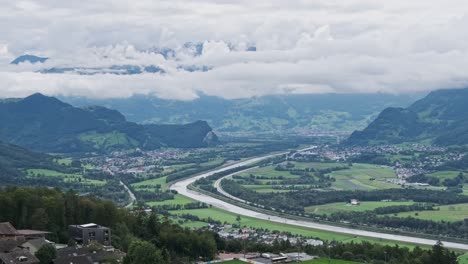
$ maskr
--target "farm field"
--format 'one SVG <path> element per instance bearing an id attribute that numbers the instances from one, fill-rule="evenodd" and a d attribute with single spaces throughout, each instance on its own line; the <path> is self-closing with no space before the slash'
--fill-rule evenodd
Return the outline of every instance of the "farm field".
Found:
<path id="1" fill-rule="evenodd" d="M 378 202 L 361 202 L 360 205 L 355 205 L 353 206 L 349 204 L 345 203 L 333 203 L 322 205 L 306 207 L 305 209 L 307 213 L 322 214 L 330 214 L 338 212 L 359 212 L 370 211 L 380 207 L 392 206 L 397 205 L 410 205 L 414 202 L 406 202 L 402 201 L 396 202 Z"/>
<path id="2" fill-rule="evenodd" d="M 458 176 L 460 172 L 461 171 L 437 171 L 439 172 L 435 172 L 428 175 L 431 176 L 439 178 L 441 181 L 441 182 L 446 179 L 452 179 Z"/>
<path id="3" fill-rule="evenodd" d="M 370 242 L 395 246 L 396 242 L 378 239 L 341 234 L 324 231 L 278 223 L 247 217 L 241 216 L 240 225 L 253 228 L 260 228 L 285 232 L 289 232 L 293 234 L 308 237 L 318 238 L 324 240 L 332 241 L 353 242 L 369 241 Z M 237 215 L 215 208 L 208 208 L 204 209 L 182 210 L 172 211 L 173 214 L 190 214 L 198 216 L 202 219 L 210 217 L 215 220 L 230 223 L 238 223 L 236 220 Z M 404 243 L 398 242 L 398 245 L 403 247 L 414 248 L 413 244 Z M 423 245 L 422 248 L 426 248 Z"/>
<path id="4" fill-rule="evenodd" d="M 314 178 L 314 182 L 318 182 L 319 178 L 315 175 L 317 171 L 341 167 L 347 167 L 347 164 L 342 163 L 326 162 L 322 163 L 318 162 L 304 162 L 291 161 L 282 164 L 288 169 L 286 170 L 276 170 L 277 165 L 272 165 L 258 168 L 237 174 L 234 180 L 240 183 L 246 188 L 262 193 L 286 192 L 291 191 L 288 187 L 294 186 L 302 188 L 308 188 L 313 187 L 309 184 L 289 184 L 287 180 L 299 180 L 301 176 L 287 170 L 301 170 L 308 173 L 310 178 Z M 278 186 L 280 188 L 273 188 L 274 185 Z M 255 178 L 251 178 L 251 174 L 255 176 Z"/>
<path id="5" fill-rule="evenodd" d="M 308 261 L 302 262 L 299 263 L 306 264 L 358 264 L 362 262 L 358 262 L 342 260 L 334 259 L 321 258 L 319 259 L 312 260 Z"/>
<path id="6" fill-rule="evenodd" d="M 250 189 L 257 192 L 262 193 L 264 193 L 287 192 L 291 190 L 287 190 L 273 189 L 271 185 L 244 185 L 245 188 Z"/>
<path id="7" fill-rule="evenodd" d="M 336 170 L 326 175 L 335 178 L 335 182 L 332 183 L 331 188 L 338 190 L 370 190 L 394 188 L 398 188 L 396 184 L 387 183 L 385 179 L 396 178 L 396 175 L 392 169 L 388 167 L 376 165 L 356 163 L 351 168 L 347 168 L 348 164 L 327 162 L 323 163 L 317 162 L 288 162 L 293 165 L 293 169 L 305 170 L 310 169 L 309 174 L 317 180 L 317 176 L 314 175 L 314 171 L 317 171 L 341 167 L 348 169 Z M 283 190 L 279 189 L 273 189 L 271 184 L 273 181 L 277 185 L 282 185 L 283 180 L 292 179 L 299 179 L 300 175 L 295 175 L 288 171 L 281 171 L 275 170 L 276 165 L 272 165 L 251 170 L 237 175 L 248 180 L 250 175 L 261 176 L 261 179 L 255 179 L 255 185 L 251 181 L 247 183 L 243 182 L 243 186 L 252 190 L 263 193 L 290 191 L 285 188 Z M 242 179 L 234 179 L 239 183 Z M 307 184 L 302 187 L 310 187 Z"/>
<path id="8" fill-rule="evenodd" d="M 245 264 L 246 262 L 238 260 L 232 260 L 228 261 L 218 262 L 221 264 Z"/>
<path id="9" fill-rule="evenodd" d="M 178 194 L 174 196 L 174 199 L 161 201 L 147 202 L 147 205 L 152 206 L 172 205 L 184 205 L 190 203 L 195 202 L 195 201 L 191 199 L 181 195 Z"/>
<path id="10" fill-rule="evenodd" d="M 289 171 L 279 171 L 275 170 L 276 165 L 272 165 L 254 169 L 247 172 L 241 173 L 237 175 L 247 177 L 251 174 L 263 176 L 269 178 L 277 177 L 282 176 L 285 178 L 298 178 L 299 176 L 291 174 Z M 294 169 L 308 169 L 321 170 L 333 168 L 346 166 L 346 164 L 340 163 L 330 163 L 308 162 L 288 162 L 294 165 Z"/>
<path id="11" fill-rule="evenodd" d="M 250 170 L 246 172 L 241 173 L 237 174 L 242 177 L 249 177 L 249 175 L 256 175 L 263 176 L 267 178 L 283 177 L 286 178 L 297 178 L 298 176 L 290 174 L 288 171 L 279 171 L 275 170 L 275 166 L 266 166 L 264 167 L 258 168 Z"/>
<path id="12" fill-rule="evenodd" d="M 66 166 L 70 166 L 72 162 L 72 158 L 63 158 L 59 159 L 55 159 L 54 161 L 59 164 Z"/>
<path id="13" fill-rule="evenodd" d="M 240 225 L 255 228 L 263 228 L 271 230 L 275 230 L 285 232 L 290 232 L 297 235 L 301 235 L 311 237 L 317 237 L 325 240 L 346 241 L 353 241 L 357 242 L 363 240 L 369 240 L 366 238 L 361 238 L 340 234 L 293 226 L 261 220 L 253 218 L 241 216 Z M 204 208 L 200 209 L 195 209 L 175 210 L 171 211 L 172 215 L 192 214 L 197 216 L 201 219 L 208 219 L 209 217 L 215 220 L 232 224 L 238 222 L 236 221 L 237 215 L 215 208 Z M 196 201 L 181 195 L 175 195 L 176 199 L 159 202 L 147 202 L 149 206 L 185 204 Z M 196 227 L 196 228 L 207 225 L 207 223 L 195 221 L 186 221 L 181 225 L 188 227 Z M 379 240 L 370 239 L 376 242 Z"/>
<path id="14" fill-rule="evenodd" d="M 167 189 L 166 177 L 159 177 L 161 178 L 152 179 L 143 181 L 136 183 L 131 184 L 132 187 L 137 188 L 137 189 L 141 187 L 141 188 L 150 187 L 158 189 L 165 190 Z"/>
<path id="15" fill-rule="evenodd" d="M 397 214 L 398 217 L 406 217 L 410 216 L 415 218 L 422 219 L 438 221 L 448 221 L 452 222 L 457 221 L 461 221 L 468 218 L 468 203 L 463 204 L 455 204 L 451 205 L 437 206 L 441 210 L 432 211 L 406 212 Z"/>
<path id="16" fill-rule="evenodd" d="M 343 170 L 333 171 L 332 173 L 328 174 L 337 180 L 332 185 L 335 189 L 344 190 L 369 190 L 382 189 L 393 188 L 398 187 L 394 184 L 386 183 L 384 180 L 397 177 L 393 170 L 387 167 L 377 165 L 365 164 L 353 164 L 352 168 Z"/>
<path id="17" fill-rule="evenodd" d="M 253 228 L 261 228 L 268 229 L 272 231 L 275 230 L 287 232 L 291 232 L 293 234 L 314 237 L 318 237 L 322 239 L 329 240 L 343 241 L 354 240 L 352 236 L 345 235 L 304 228 L 292 226 L 285 224 L 270 222 L 265 220 L 261 220 L 253 218 L 240 216 L 242 217 L 240 222 L 241 226 L 245 226 Z M 236 220 L 237 215 L 215 208 L 208 208 L 204 209 L 183 210 L 173 211 L 174 214 L 190 214 L 198 216 L 202 219 L 206 219 L 210 217 L 215 220 L 228 223 L 238 223 Z"/>
<path id="18" fill-rule="evenodd" d="M 107 182 L 104 181 L 89 179 L 84 178 L 82 175 L 76 174 L 69 174 L 47 169 L 27 169 L 26 172 L 28 177 L 57 177 L 63 179 L 63 181 L 67 182 L 71 182 L 78 181 L 83 184 L 96 185 L 103 185 Z"/>

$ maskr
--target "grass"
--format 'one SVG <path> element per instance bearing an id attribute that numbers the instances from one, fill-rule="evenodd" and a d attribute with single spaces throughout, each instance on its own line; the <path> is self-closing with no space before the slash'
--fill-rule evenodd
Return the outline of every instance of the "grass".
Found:
<path id="1" fill-rule="evenodd" d="M 321 258 L 319 259 L 312 260 L 308 261 L 302 262 L 299 263 L 306 264 L 359 264 L 360 262 L 349 261 L 343 260 L 333 259 Z"/>
<path id="2" fill-rule="evenodd" d="M 142 186 L 150 186 L 155 187 L 159 185 L 162 190 L 166 190 L 168 186 L 167 187 L 166 178 L 168 177 L 163 177 L 159 178 L 153 179 L 143 181 L 136 183 L 131 184 L 132 187 L 137 188 L 141 187 Z"/>
<path id="3" fill-rule="evenodd" d="M 288 192 L 291 190 L 287 190 L 273 189 L 271 185 L 244 185 L 242 186 L 246 188 L 261 193 L 271 193 Z"/>
<path id="4" fill-rule="evenodd" d="M 406 212 L 397 214 L 398 217 L 406 217 L 410 216 L 415 218 L 422 219 L 438 221 L 447 221 L 452 222 L 457 221 L 461 221 L 468 218 L 468 203 L 463 204 L 457 204 L 440 206 L 436 207 L 441 209 L 437 211 L 423 211 L 415 212 L 417 211 L 410 212 Z"/>
<path id="5" fill-rule="evenodd" d="M 458 176 L 460 172 L 461 171 L 437 171 L 439 172 L 435 172 L 428 175 L 436 177 L 438 178 L 442 181 L 446 179 L 452 179 Z"/>
<path id="6" fill-rule="evenodd" d="M 275 166 L 264 166 L 266 167 L 257 168 L 237 175 L 248 178 L 250 175 L 263 176 L 269 178 L 279 177 L 282 176 L 285 178 L 297 178 L 300 176 L 293 175 L 288 171 L 279 171 L 275 170 Z"/>
<path id="7" fill-rule="evenodd" d="M 384 180 L 391 178 L 395 178 L 397 177 L 391 168 L 377 165 L 365 164 L 353 164 L 352 168 L 335 171 L 329 174 L 337 180 L 332 184 L 332 188 L 340 190 L 370 190 L 394 188 L 399 187 L 394 184 L 388 183 Z M 255 169 L 238 175 L 247 178 L 252 174 L 269 178 L 272 178 L 282 176 L 285 178 L 297 178 L 300 176 L 294 175 L 287 171 L 279 171 L 275 170 L 276 165 L 273 165 Z M 291 162 L 295 164 L 294 168 L 301 169 L 312 168 L 316 170 L 321 170 L 339 167 L 347 167 L 347 164 L 341 163 L 299 162 Z M 253 186 L 243 185 L 245 187 L 260 192 L 279 192 L 279 190 L 274 190 L 270 185 L 264 184 L 273 180 L 257 180 L 258 184 Z M 278 184 L 281 184 L 282 180 L 277 180 Z M 259 185 L 263 183 L 265 187 Z"/>
<path id="8" fill-rule="evenodd" d="M 289 232 L 293 234 L 308 237 L 312 237 L 330 241 L 355 242 L 368 241 L 374 243 L 389 245 L 393 245 L 397 244 L 403 247 L 412 248 L 416 245 L 406 243 L 396 242 L 380 239 L 354 236 L 345 234 L 342 234 L 302 227 L 279 223 L 243 216 L 241 216 L 240 224 L 246 227 L 267 229 L 271 231 Z M 237 214 L 232 213 L 216 208 L 206 208 L 202 209 L 184 210 L 171 211 L 173 215 L 190 214 L 195 215 L 203 219 L 210 217 L 215 220 L 232 224 L 236 223 Z M 148 205 L 153 206 L 167 204 L 186 204 L 195 201 L 187 197 L 178 194 L 174 200 L 170 200 L 159 202 L 149 202 Z M 190 227 L 199 228 L 207 225 L 208 223 L 188 221 L 182 224 L 183 226 Z M 420 247 L 425 248 L 425 245 Z"/>
<path id="9" fill-rule="evenodd" d="M 464 195 L 468 195 L 468 184 L 465 184 L 463 187 L 463 193 Z"/>
<path id="10" fill-rule="evenodd" d="M 229 260 L 231 261 L 226 261 L 220 262 L 218 263 L 225 264 L 243 264 L 248 263 L 243 261 L 237 260 Z"/>
<path id="11" fill-rule="evenodd" d="M 156 201 L 152 202 L 148 202 L 147 205 L 152 206 L 172 205 L 184 205 L 190 203 L 195 202 L 195 201 L 191 199 L 186 197 L 179 194 L 175 195 L 173 200 Z"/>
<path id="12" fill-rule="evenodd" d="M 210 161 L 202 163 L 200 163 L 200 166 L 210 166 L 217 165 L 219 166 L 223 164 L 225 160 L 226 159 L 220 158 L 216 158 L 218 159 L 214 159 Z"/>
<path id="13" fill-rule="evenodd" d="M 388 183 L 385 182 L 385 179 L 397 177 L 392 169 L 390 168 L 377 165 L 365 164 L 353 164 L 352 168 L 344 170 L 334 171 L 329 175 L 336 179 L 332 186 L 337 189 L 346 190 L 372 190 L 379 189 L 396 188 L 397 185 Z M 376 179 L 371 181 L 371 178 Z"/>
<path id="14" fill-rule="evenodd" d="M 276 165 L 272 165 L 254 169 L 243 173 L 237 174 L 244 178 L 248 178 L 252 175 L 261 176 L 268 178 L 266 179 L 256 179 L 256 184 L 249 185 L 244 183 L 243 186 L 252 190 L 262 193 L 287 192 L 291 190 L 283 190 L 273 189 L 271 184 L 267 184 L 275 181 L 278 185 L 282 185 L 283 180 L 273 179 L 281 176 L 285 179 L 296 179 L 301 176 L 292 174 L 288 171 L 279 171 L 275 170 Z M 327 162 L 329 163 L 311 162 L 289 162 L 294 164 L 294 169 L 304 169 L 311 168 L 315 170 L 320 170 L 339 167 L 344 167 L 348 165 L 341 163 L 335 163 Z M 310 185 L 303 185 L 303 187 L 307 187 Z M 310 177 L 314 177 L 312 172 Z"/>
<path id="15" fill-rule="evenodd" d="M 303 163 L 305 162 L 295 162 L 295 168 L 302 169 L 309 168 L 313 168 L 317 170 L 322 170 L 332 168 L 341 167 L 345 167 L 348 165 L 343 163 L 321 162 L 309 162 Z"/>
<path id="16" fill-rule="evenodd" d="M 459 264 L 468 264 L 468 253 L 463 255 L 462 255 L 458 258 Z"/>
<path id="17" fill-rule="evenodd" d="M 42 169 L 30 169 L 26 170 L 28 177 L 38 177 L 38 175 L 40 175 L 44 177 L 53 177 L 62 178 L 64 182 L 68 182 L 79 181 L 84 184 L 95 185 L 103 185 L 107 182 L 104 181 L 88 179 L 84 178 L 82 175 L 76 174 L 69 174 L 56 171 L 52 170 Z"/>
<path id="18" fill-rule="evenodd" d="M 62 158 L 60 159 L 55 159 L 54 161 L 59 164 L 62 165 L 66 166 L 70 166 L 72 162 L 72 158 Z"/>
<path id="19" fill-rule="evenodd" d="M 352 236 L 328 232 L 306 228 L 293 226 L 285 224 L 272 222 L 266 220 L 262 220 L 248 217 L 242 215 L 241 218 L 240 225 L 255 228 L 261 228 L 268 229 L 272 231 L 276 230 L 286 232 L 291 232 L 292 234 L 301 235 L 309 237 L 318 237 L 322 239 L 329 240 L 343 241 L 350 240 L 354 240 L 354 237 Z M 223 211 L 219 209 L 215 208 L 208 208 L 204 209 L 184 210 L 174 211 L 172 213 L 179 214 L 189 214 L 196 215 L 202 219 L 206 219 L 210 217 L 223 223 L 237 223 L 236 219 L 237 215 L 229 212 Z"/>
<path id="20" fill-rule="evenodd" d="M 331 241 L 352 242 L 357 243 L 363 241 L 388 245 L 393 245 L 397 244 L 402 247 L 414 248 L 414 245 L 406 243 L 396 242 L 379 239 L 356 236 L 325 231 L 279 223 L 273 222 L 266 220 L 257 219 L 244 216 L 241 216 L 240 224 L 243 226 L 259 229 L 260 228 L 266 229 L 273 231 L 289 232 L 292 234 L 307 237 L 319 238 L 319 239 Z M 237 223 L 236 219 L 237 215 L 217 208 L 209 208 L 205 209 L 184 210 L 172 211 L 175 214 L 189 214 L 196 215 L 202 219 L 210 217 L 215 220 L 232 224 Z"/>
<path id="21" fill-rule="evenodd" d="M 376 209 L 374 208 L 382 207 L 398 205 L 410 205 L 414 202 L 361 202 L 361 205 L 352 206 L 346 203 L 332 203 L 323 205 L 306 207 L 305 209 L 307 213 L 322 214 L 331 214 L 337 212 L 352 212 L 350 211 L 359 212 L 370 211 Z"/>

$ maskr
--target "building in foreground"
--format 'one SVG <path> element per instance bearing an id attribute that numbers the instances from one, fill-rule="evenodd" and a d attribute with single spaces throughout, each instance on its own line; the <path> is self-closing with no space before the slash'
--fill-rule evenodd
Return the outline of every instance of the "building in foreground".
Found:
<path id="1" fill-rule="evenodd" d="M 79 225 L 69 225 L 69 232 L 70 238 L 74 239 L 77 243 L 83 245 L 87 245 L 93 241 L 105 246 L 111 246 L 111 231 L 109 228 L 92 223 L 87 224 Z"/>

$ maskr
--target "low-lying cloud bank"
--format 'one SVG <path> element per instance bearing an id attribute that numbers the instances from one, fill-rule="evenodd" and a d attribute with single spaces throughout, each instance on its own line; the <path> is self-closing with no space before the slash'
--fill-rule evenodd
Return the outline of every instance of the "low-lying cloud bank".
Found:
<path id="1" fill-rule="evenodd" d="M 53 95 L 73 95 L 93 97 L 126 97 L 136 94 L 149 94 L 164 98 L 187 100 L 196 99 L 198 92 L 229 98 L 237 98 L 272 94 L 295 93 L 366 93 L 370 92 L 407 93 L 468 86 L 468 16 L 468 2 L 459 0 L 447 2 L 428 0 L 379 2 L 368 0 L 332 1 L 238 1 L 234 4 L 229 1 L 103 1 L 84 0 L 77 4 L 67 1 L 45 0 L 41 1 L 11 1 L 0 6 L 0 24 L 9 26 L 0 28 L 0 80 L 1 97 L 21 97 L 37 91 Z M 123 75 L 109 73 L 108 69 L 117 65 L 156 66 L 165 71 Z M 45 63 L 9 65 L 14 58 L 27 53 L 49 57 Z M 90 75 L 84 75 L 72 70 L 61 73 L 40 73 L 52 69 L 73 69 L 77 67 L 98 71 Z"/>

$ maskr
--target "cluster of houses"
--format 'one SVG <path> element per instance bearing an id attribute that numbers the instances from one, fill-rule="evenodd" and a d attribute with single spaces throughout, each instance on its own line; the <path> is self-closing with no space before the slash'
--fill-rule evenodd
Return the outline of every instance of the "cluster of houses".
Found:
<path id="1" fill-rule="evenodd" d="M 312 260 L 319 258 L 316 256 L 311 256 L 303 252 L 279 253 L 280 254 L 266 253 L 249 252 L 244 254 L 240 253 L 233 254 L 231 253 L 223 253 L 219 254 L 217 261 L 212 261 L 208 263 L 221 263 L 226 262 L 232 260 L 239 260 L 243 261 L 247 263 L 256 264 L 266 264 L 283 263 L 300 262 Z"/>
<path id="2" fill-rule="evenodd" d="M 125 254 L 122 252 L 111 247 L 111 229 L 96 224 L 74 225 L 69 226 L 69 237 L 77 243 L 72 246 L 54 243 L 45 239 L 49 232 L 36 230 L 16 230 L 9 222 L 5 223 L 0 223 L 0 264 L 39 264 L 40 262 L 36 254 L 41 248 L 47 245 L 52 245 L 57 251 L 56 257 L 53 261 L 54 264 L 95 264 L 108 263 L 110 259 L 115 263 L 121 263 Z M 92 247 L 89 245 L 98 245 L 98 247 Z"/>
<path id="3" fill-rule="evenodd" d="M 228 224 L 224 225 L 216 225 L 210 224 L 207 228 L 212 231 L 216 232 L 221 237 L 227 239 L 247 239 L 252 240 L 256 242 L 268 244 L 272 244 L 276 241 L 288 241 L 293 245 L 299 244 L 304 245 L 319 246 L 323 245 L 323 241 L 315 239 L 310 238 L 306 238 L 285 233 L 281 233 L 273 232 L 266 230 L 247 228 L 248 227 L 240 228 L 233 228 L 233 226 Z"/>
<path id="4" fill-rule="evenodd" d="M 157 167 L 154 164 L 160 163 L 161 161 L 178 159 L 182 155 L 182 151 L 173 149 L 165 150 L 143 151 L 136 149 L 141 154 L 133 156 L 125 152 L 114 152 L 109 156 L 106 157 L 102 156 L 83 159 L 84 162 L 93 166 L 95 171 L 104 171 L 111 174 L 118 173 L 139 173 L 151 171 Z"/>

